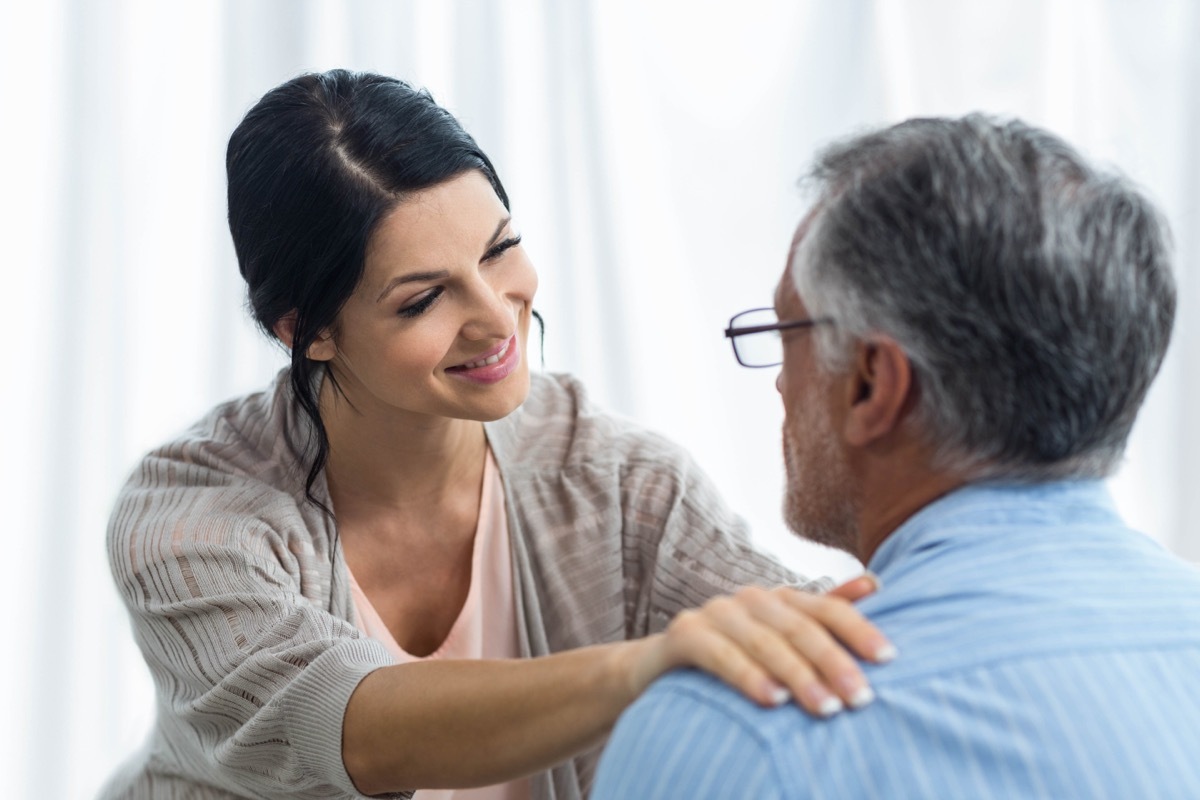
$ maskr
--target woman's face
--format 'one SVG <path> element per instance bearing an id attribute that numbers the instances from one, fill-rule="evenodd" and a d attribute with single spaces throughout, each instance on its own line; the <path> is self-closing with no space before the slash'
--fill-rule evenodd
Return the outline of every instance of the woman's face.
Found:
<path id="1" fill-rule="evenodd" d="M 355 409 L 367 415 L 455 418 L 486 421 L 509 415 L 526 397 L 529 385 L 527 342 L 537 277 L 504 206 L 483 174 L 472 170 L 442 184 L 411 195 L 380 222 L 368 245 L 363 279 L 341 311 L 331 337 L 310 349 L 310 356 L 328 359 L 341 387 Z"/>

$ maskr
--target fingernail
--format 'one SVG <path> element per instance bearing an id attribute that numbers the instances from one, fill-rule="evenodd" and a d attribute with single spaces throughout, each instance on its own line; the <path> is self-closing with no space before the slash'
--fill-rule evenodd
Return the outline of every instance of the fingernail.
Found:
<path id="1" fill-rule="evenodd" d="M 841 700 L 835 696 L 830 695 L 818 705 L 818 713 L 823 717 L 830 717 L 842 711 L 844 706 Z"/>
<path id="2" fill-rule="evenodd" d="M 883 586 L 881 578 L 876 574 L 868 570 L 863 572 L 863 576 L 871 580 L 875 587 L 875 591 L 879 591 Z"/>
<path id="3" fill-rule="evenodd" d="M 898 654 L 897 649 L 890 643 L 886 643 L 876 649 L 873 658 L 876 663 L 886 663 L 892 661 Z"/>
<path id="4" fill-rule="evenodd" d="M 875 700 L 875 692 L 868 686 L 863 686 L 853 693 L 848 701 L 849 705 L 852 709 L 859 709 Z"/>
<path id="5" fill-rule="evenodd" d="M 865 688 L 867 690 L 867 685 L 862 675 L 856 672 L 852 672 L 841 675 L 835 679 L 837 693 L 841 696 L 847 699 L 851 707 L 855 707 L 855 698 L 860 697 Z"/>
<path id="6" fill-rule="evenodd" d="M 791 698 L 791 693 L 784 687 L 780 686 L 771 690 L 769 696 L 769 701 L 772 706 L 780 706 L 788 702 Z"/>
<path id="7" fill-rule="evenodd" d="M 809 707 L 816 707 L 816 712 L 819 716 L 828 717 L 835 715 L 844 709 L 843 701 L 835 695 L 830 693 L 822 686 L 818 684 L 807 687 L 804 691 Z"/>

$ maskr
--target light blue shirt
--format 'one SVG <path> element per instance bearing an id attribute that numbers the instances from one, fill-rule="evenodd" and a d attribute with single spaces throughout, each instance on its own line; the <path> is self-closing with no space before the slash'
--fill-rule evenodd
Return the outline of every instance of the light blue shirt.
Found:
<path id="1" fill-rule="evenodd" d="M 759 708 L 719 682 L 694 670 L 674 673 L 655 683 L 620 719 L 601 762 L 592 800 L 639 798 L 1005 798 L 1200 798 L 1200 571 L 1121 523 L 1101 483 L 1066 482 L 1031 486 L 981 485 L 960 490 L 920 510 L 884 542 L 868 566 L 882 578 L 883 590 L 859 605 L 896 645 L 900 655 L 891 665 L 865 667 L 878 697 L 873 704 L 820 722 L 791 704 L 774 710 Z"/>

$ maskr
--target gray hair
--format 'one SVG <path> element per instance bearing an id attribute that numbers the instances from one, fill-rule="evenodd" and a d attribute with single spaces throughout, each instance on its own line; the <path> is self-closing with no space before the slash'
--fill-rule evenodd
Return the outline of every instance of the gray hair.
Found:
<path id="1" fill-rule="evenodd" d="M 836 324 L 816 329 L 819 357 L 828 369 L 845 368 L 854 341 L 882 333 L 901 344 L 912 364 L 918 400 L 910 425 L 937 449 L 939 464 L 968 470 L 975 476 L 1034 480 L 1107 476 L 1116 467 L 1139 408 L 1166 352 L 1176 310 L 1166 223 L 1150 202 L 1121 176 L 1095 170 L 1061 139 L 1019 121 L 1003 121 L 976 114 L 960 119 L 915 119 L 835 145 L 822 153 L 807 179 L 819 193 L 814 218 L 789 270 L 812 317 L 832 317 Z"/>

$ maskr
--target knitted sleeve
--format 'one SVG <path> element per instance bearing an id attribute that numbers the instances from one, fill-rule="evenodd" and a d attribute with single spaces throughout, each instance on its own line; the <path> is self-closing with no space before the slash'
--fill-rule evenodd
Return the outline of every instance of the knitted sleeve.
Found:
<path id="1" fill-rule="evenodd" d="M 360 797 L 344 768 L 341 753 L 343 715 L 352 692 L 367 673 L 393 662 L 382 645 L 362 636 L 353 625 L 329 612 L 331 569 L 326 543 L 316 543 L 291 496 L 248 477 L 223 472 L 210 464 L 160 454 L 146 458 L 118 501 L 110 523 L 108 540 L 110 564 L 119 593 L 130 615 L 135 636 L 156 683 L 159 711 L 152 747 L 163 753 L 173 775 L 237 795 L 270 798 Z M 148 765 L 152 771 L 157 754 L 151 751 Z"/>

